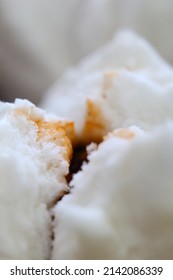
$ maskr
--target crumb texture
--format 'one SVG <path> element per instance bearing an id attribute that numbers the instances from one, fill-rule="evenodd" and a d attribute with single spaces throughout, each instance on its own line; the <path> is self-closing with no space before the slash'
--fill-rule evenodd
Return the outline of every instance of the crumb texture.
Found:
<path id="1" fill-rule="evenodd" d="M 172 167 L 173 161 L 173 125 L 167 125 L 151 133 L 147 133 L 135 127 L 130 128 L 129 133 L 134 132 L 135 136 L 129 141 L 115 133 L 113 137 L 109 137 L 99 145 L 98 149 L 92 152 L 89 157 L 89 163 L 84 165 L 82 170 L 75 175 L 71 184 L 72 188 L 70 194 L 62 199 L 54 208 L 55 218 L 55 236 L 52 259 L 172 259 L 173 255 L 172 239 L 173 223 L 173 209 L 172 205 L 173 195 L 172 183 L 173 179 Z"/>
<path id="2" fill-rule="evenodd" d="M 1 223 L 0 238 L 0 259 L 50 259 L 52 226 L 50 213 L 48 209 L 54 199 L 63 195 L 68 189 L 65 177 L 68 173 L 69 163 L 71 155 L 71 145 L 63 129 L 55 122 L 48 121 L 46 114 L 28 101 L 16 100 L 15 104 L 4 103 L 0 102 L 0 132 L 1 136 L 0 141 L 0 219 Z"/>

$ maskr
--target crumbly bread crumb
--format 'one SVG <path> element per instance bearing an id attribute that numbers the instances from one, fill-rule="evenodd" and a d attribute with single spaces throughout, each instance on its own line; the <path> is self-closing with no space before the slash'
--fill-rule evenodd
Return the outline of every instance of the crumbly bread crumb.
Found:
<path id="1" fill-rule="evenodd" d="M 0 259 L 49 259 L 52 245 L 52 223 L 50 207 L 62 196 L 68 192 L 69 188 L 66 179 L 69 169 L 70 161 L 72 154 L 72 144 L 65 131 L 65 127 L 69 133 L 72 125 L 50 116 L 26 100 L 16 100 L 15 103 L 6 103 L 0 102 L 0 195 L 0 219 L 1 223 L 0 238 Z"/>
<path id="2" fill-rule="evenodd" d="M 46 141 L 48 142 L 52 142 L 57 145 L 60 146 L 64 147 L 64 153 L 65 159 L 69 161 L 69 163 L 72 156 L 72 146 L 71 139 L 73 142 L 75 138 L 74 133 L 74 124 L 73 122 L 61 121 L 46 121 L 41 117 L 36 116 L 32 115 L 31 111 L 27 111 L 19 109 L 15 109 L 13 113 L 17 116 L 22 116 L 22 115 L 26 117 L 28 121 L 34 122 L 37 128 L 37 138 L 38 142 Z"/>

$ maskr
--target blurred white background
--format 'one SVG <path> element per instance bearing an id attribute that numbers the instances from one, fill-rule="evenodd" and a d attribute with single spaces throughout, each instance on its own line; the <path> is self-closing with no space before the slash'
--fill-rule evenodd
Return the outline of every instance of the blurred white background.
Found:
<path id="1" fill-rule="evenodd" d="M 77 63 L 80 59 L 103 44 L 112 37 L 113 34 L 120 29 L 131 29 L 136 31 L 141 35 L 148 39 L 169 62 L 173 64 L 173 40 L 172 36 L 173 18 L 173 0 L 67 0 L 0 0 L 0 96 L 1 100 L 13 101 L 16 97 L 26 98 L 36 103 L 40 101 L 42 95 L 61 74 L 67 68 L 73 64 Z"/>

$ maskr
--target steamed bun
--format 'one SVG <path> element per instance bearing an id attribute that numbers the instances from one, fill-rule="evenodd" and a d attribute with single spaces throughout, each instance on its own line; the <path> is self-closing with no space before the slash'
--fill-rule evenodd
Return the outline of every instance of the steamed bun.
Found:
<path id="1" fill-rule="evenodd" d="M 54 115 L 47 114 L 26 100 L 16 100 L 15 104 L 0 103 L 0 220 L 1 224 L 0 237 L 0 258 L 5 259 L 159 259 L 173 258 L 172 250 L 173 210 L 172 204 L 173 196 L 172 184 L 173 178 L 172 172 L 173 158 L 173 126 L 172 122 L 173 114 L 173 70 L 145 40 L 130 32 L 123 32 L 114 37 L 110 43 L 85 59 L 76 67 L 69 70 L 61 79 L 47 94 L 42 106 Z M 81 171 L 73 174 L 76 152 L 91 143 L 87 148 L 88 156 L 87 161 L 83 163 Z M 72 149 L 75 153 L 72 159 Z M 84 156 L 80 155 L 77 160 Z"/>
<path id="2" fill-rule="evenodd" d="M 13 104 L 0 102 L 0 200 L 0 259 L 49 259 L 52 245 L 52 224 L 51 215 L 49 210 L 52 206 L 62 195 L 68 191 L 68 187 L 65 177 L 68 173 L 70 157 L 71 157 L 71 144 L 63 128 L 66 124 L 58 121 L 57 119 L 45 114 L 45 112 L 37 108 L 31 103 L 25 100 L 18 100 Z"/>
<path id="3" fill-rule="evenodd" d="M 136 127 L 130 127 L 127 129 L 119 129 L 108 135 L 105 139 L 89 156 L 89 162 L 84 164 L 82 170 L 75 175 L 71 183 L 71 190 L 70 194 L 66 196 L 55 206 L 54 211 L 55 219 L 54 226 L 55 238 L 53 248 L 53 259 L 173 259 L 173 244 L 172 240 L 173 224 L 173 187 L 172 189 L 173 175 L 172 169 L 173 163 L 173 124 L 168 124 L 151 132 L 146 132 Z"/>

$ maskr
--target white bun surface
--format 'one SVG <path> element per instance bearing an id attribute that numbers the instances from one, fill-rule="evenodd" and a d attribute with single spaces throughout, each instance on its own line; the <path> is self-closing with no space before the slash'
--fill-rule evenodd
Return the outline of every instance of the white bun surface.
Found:
<path id="1" fill-rule="evenodd" d="M 45 259 L 50 258 L 52 226 L 51 217 L 49 210 L 53 201 L 66 192 L 68 188 L 65 177 L 68 173 L 69 163 L 67 159 L 68 151 L 66 144 L 67 138 L 57 129 L 56 139 L 52 141 L 51 134 L 55 132 L 51 127 L 51 122 L 49 130 L 49 121 L 47 122 L 46 118 L 50 118 L 45 112 L 37 108 L 31 103 L 25 100 L 18 100 L 13 104 L 0 102 L 0 198 L 0 219 L 1 223 L 0 236 L 0 259 Z"/>
<path id="2" fill-rule="evenodd" d="M 70 194 L 64 197 L 54 208 L 55 218 L 54 228 L 55 236 L 52 259 L 172 259 L 173 255 L 172 235 L 173 227 L 173 205 L 172 207 L 173 193 L 172 185 L 173 177 L 172 169 L 173 163 L 173 125 L 169 124 L 152 132 L 147 133 L 136 127 L 132 127 L 125 129 L 116 130 L 101 143 L 95 151 L 91 152 L 89 159 L 89 163 L 84 164 L 81 172 L 76 175 L 71 183 L 72 188 Z"/>

